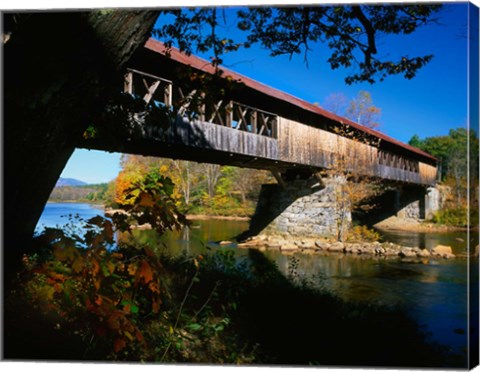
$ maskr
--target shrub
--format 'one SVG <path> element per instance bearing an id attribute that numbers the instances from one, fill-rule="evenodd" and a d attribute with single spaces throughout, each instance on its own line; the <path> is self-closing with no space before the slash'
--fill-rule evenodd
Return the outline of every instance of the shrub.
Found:
<path id="1" fill-rule="evenodd" d="M 363 225 L 353 225 L 348 232 L 347 241 L 354 242 L 377 241 L 380 239 L 380 235 L 378 232 Z"/>
<path id="2" fill-rule="evenodd" d="M 466 227 L 468 223 L 467 218 L 467 212 L 468 212 L 466 208 L 450 208 L 448 209 L 444 209 L 439 211 L 435 213 L 432 219 L 434 223 L 446 225 L 451 226 L 462 227 Z"/>

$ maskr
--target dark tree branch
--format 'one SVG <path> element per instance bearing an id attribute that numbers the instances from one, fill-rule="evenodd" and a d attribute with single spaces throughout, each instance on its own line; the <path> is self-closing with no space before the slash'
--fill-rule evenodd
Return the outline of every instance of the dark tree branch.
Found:
<path id="1" fill-rule="evenodd" d="M 372 54 L 376 54 L 377 52 L 375 38 L 375 30 L 370 22 L 363 12 L 360 6 L 353 6 L 352 11 L 353 15 L 358 19 L 363 26 L 367 34 L 368 40 L 368 49 L 362 49 L 365 55 L 365 65 L 370 68 L 371 64 Z"/>

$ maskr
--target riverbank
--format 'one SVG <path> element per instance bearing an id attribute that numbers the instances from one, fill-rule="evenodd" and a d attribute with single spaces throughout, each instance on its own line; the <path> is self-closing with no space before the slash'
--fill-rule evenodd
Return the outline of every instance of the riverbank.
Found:
<path id="1" fill-rule="evenodd" d="M 54 199 L 50 200 L 50 198 L 47 202 L 47 203 L 54 204 L 63 204 L 61 203 L 70 204 L 88 204 L 97 209 L 103 209 L 105 210 L 109 208 L 105 206 L 105 205 L 103 201 L 82 200 L 60 200 Z"/>
<path id="2" fill-rule="evenodd" d="M 230 216 L 216 215 L 194 214 L 186 214 L 187 221 L 188 220 L 220 220 L 243 221 L 250 221 L 251 217 L 239 216 Z M 116 213 L 120 213 L 123 214 L 127 213 L 124 210 L 120 209 L 114 209 L 106 206 L 105 211 L 105 215 L 107 216 L 111 216 Z"/>
<path id="3" fill-rule="evenodd" d="M 239 216 L 230 216 L 214 215 L 194 214 L 186 214 L 187 220 L 209 220 L 213 219 L 218 220 L 222 220 L 241 221 L 250 221 L 251 217 Z"/>
<path id="4" fill-rule="evenodd" d="M 421 221 L 410 219 L 399 218 L 395 216 L 392 216 L 374 225 L 375 228 L 379 230 L 396 231 L 412 232 L 423 233 L 430 233 L 434 232 L 436 233 L 460 231 L 466 231 L 467 229 L 463 227 L 457 227 L 453 226 L 441 225 L 429 222 Z"/>

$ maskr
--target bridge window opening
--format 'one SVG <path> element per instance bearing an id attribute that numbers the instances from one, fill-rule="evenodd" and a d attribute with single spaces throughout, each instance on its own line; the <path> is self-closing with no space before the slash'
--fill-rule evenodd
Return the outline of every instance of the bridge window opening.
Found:
<path id="1" fill-rule="evenodd" d="M 151 103 L 158 107 L 172 107 L 172 82 L 162 78 L 149 74 L 134 70 L 129 69 L 125 75 L 124 82 L 124 91 L 138 98 L 142 98 L 147 104 Z"/>
<path id="2" fill-rule="evenodd" d="M 175 92 L 178 96 L 179 100 L 184 102 L 182 106 L 178 108 L 178 116 L 185 118 L 194 117 L 199 120 L 254 134 L 273 138 L 277 138 L 277 127 L 278 119 L 277 115 L 233 101 L 225 101 L 221 100 L 214 104 L 206 104 L 194 98 L 198 91 L 194 90 L 186 94 L 182 91 L 182 87 L 177 86 Z M 124 91 L 136 97 L 141 98 L 148 104 L 152 104 L 158 107 L 165 107 L 172 108 L 173 96 L 173 86 L 172 82 L 157 76 L 132 69 L 128 69 L 124 81 Z"/>
<path id="3" fill-rule="evenodd" d="M 397 168 L 406 171 L 415 173 L 419 173 L 419 162 L 414 160 L 404 158 L 398 155 L 385 151 L 379 151 L 378 161 L 380 165 L 384 165 L 390 167 Z"/>
<path id="4" fill-rule="evenodd" d="M 236 102 L 232 102 L 232 112 L 231 116 L 232 120 L 232 128 L 237 129 L 264 136 L 276 138 L 277 115 L 273 114 L 251 107 Z"/>

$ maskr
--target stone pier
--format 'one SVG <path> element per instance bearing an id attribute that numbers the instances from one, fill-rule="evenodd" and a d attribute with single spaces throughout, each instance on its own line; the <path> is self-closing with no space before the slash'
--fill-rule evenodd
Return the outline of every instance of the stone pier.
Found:
<path id="1" fill-rule="evenodd" d="M 428 188 L 417 186 L 404 186 L 397 188 L 395 194 L 395 206 L 396 216 L 400 218 L 414 219 L 417 220 L 428 220 L 432 218 L 435 212 L 439 211 L 441 204 L 441 198 L 440 191 L 434 187 L 428 187 Z"/>
<path id="2" fill-rule="evenodd" d="M 330 237 L 338 238 L 340 227 L 349 228 L 352 218 L 351 212 L 346 206 L 346 201 L 342 199 L 340 189 L 343 180 L 338 178 L 327 178 L 320 181 L 313 176 L 305 179 L 281 180 L 278 184 L 263 184 L 254 216 L 252 218 L 249 232 L 245 235 L 262 235 L 307 238 Z M 393 216 L 404 219 L 417 220 L 431 219 L 433 215 L 441 207 L 441 192 L 436 188 L 411 185 L 396 186 L 385 191 L 377 200 L 372 200 L 376 207 L 367 214 L 355 217 L 360 219 L 360 223 L 375 225 Z M 341 224 L 342 218 L 345 223 Z"/>
<path id="3" fill-rule="evenodd" d="M 332 178 L 320 181 L 314 177 L 306 179 L 298 179 L 282 182 L 282 184 L 268 184 L 262 186 L 256 210 L 251 222 L 250 232 L 254 235 L 262 234 L 269 235 L 284 235 L 294 237 L 325 237 L 338 236 L 339 223 L 344 217 L 347 227 L 351 220 L 351 212 L 343 210 L 338 202 L 339 188 L 341 180 Z"/>

